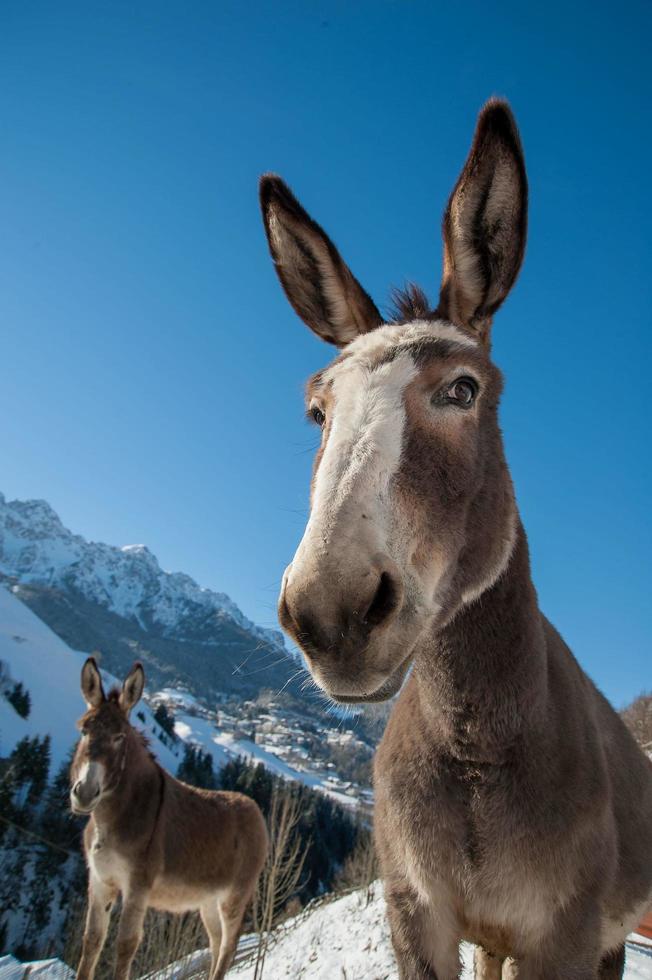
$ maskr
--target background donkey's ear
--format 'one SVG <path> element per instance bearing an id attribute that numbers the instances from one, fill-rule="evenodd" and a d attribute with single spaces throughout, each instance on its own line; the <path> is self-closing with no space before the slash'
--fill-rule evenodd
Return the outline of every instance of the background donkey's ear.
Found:
<path id="1" fill-rule="evenodd" d="M 128 675 L 123 684 L 119 699 L 119 704 L 124 713 L 128 715 L 131 710 L 140 699 L 143 692 L 145 681 L 145 677 L 143 668 L 141 662 L 136 662 L 132 667 Z"/>
<path id="2" fill-rule="evenodd" d="M 89 657 L 84 663 L 81 674 L 81 691 L 88 708 L 98 707 L 105 699 L 101 676 L 94 657 Z"/>
<path id="3" fill-rule="evenodd" d="M 474 329 L 486 340 L 493 315 L 507 295 L 515 280 L 521 265 L 525 248 L 527 224 L 527 183 L 524 158 L 515 121 L 507 102 L 491 99 L 480 113 L 470 153 L 449 201 L 443 220 L 444 268 L 439 313 L 451 321 Z"/>
<path id="4" fill-rule="evenodd" d="M 381 324 L 382 318 L 374 303 L 355 278 L 324 231 L 309 216 L 286 185 L 278 176 L 269 174 L 262 177 L 260 183 L 260 198 L 264 223 L 271 254 L 281 283 L 292 306 L 313 332 L 323 339 L 340 347 Z"/>

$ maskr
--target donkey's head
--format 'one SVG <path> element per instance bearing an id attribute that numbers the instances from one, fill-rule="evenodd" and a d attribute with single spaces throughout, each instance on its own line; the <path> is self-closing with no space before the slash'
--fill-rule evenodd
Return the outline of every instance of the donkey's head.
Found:
<path id="1" fill-rule="evenodd" d="M 515 536 L 516 510 L 497 419 L 502 376 L 490 360 L 489 333 L 492 317 L 513 285 L 522 261 L 526 235 L 527 189 L 524 162 L 516 125 L 507 104 L 492 100 L 482 110 L 469 156 L 443 215 L 444 269 L 438 308 L 430 310 L 423 294 L 412 286 L 399 300 L 399 317 L 387 324 L 330 241 L 277 176 L 267 175 L 261 180 L 261 201 L 268 242 L 282 286 L 297 313 L 318 336 L 342 349 L 333 362 L 307 382 L 307 410 L 323 434 L 313 473 L 310 518 L 295 557 L 284 576 L 279 604 L 280 623 L 303 649 L 316 682 L 333 698 L 342 702 L 385 700 L 398 690 L 411 661 L 419 637 L 430 625 L 443 623 L 493 585 L 508 564 Z"/>
<path id="2" fill-rule="evenodd" d="M 144 686 L 144 672 L 141 663 L 135 663 L 120 689 L 111 691 L 107 697 L 104 692 L 101 677 L 94 657 L 89 657 L 83 665 L 81 677 L 81 690 L 88 709 L 78 722 L 81 735 L 71 767 L 71 785 L 70 800 L 73 813 L 88 814 L 96 808 L 100 801 L 113 792 L 120 784 L 126 763 L 129 742 L 138 738 L 129 722 L 129 713 L 141 697 Z"/>

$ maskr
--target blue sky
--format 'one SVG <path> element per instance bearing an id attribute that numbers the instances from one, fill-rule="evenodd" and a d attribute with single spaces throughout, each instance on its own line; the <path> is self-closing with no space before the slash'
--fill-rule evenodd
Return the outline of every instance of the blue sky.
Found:
<path id="1" fill-rule="evenodd" d="M 531 190 L 530 237 L 524 270 L 494 327 L 494 357 L 506 375 L 502 422 L 542 607 L 610 698 L 618 705 L 652 685 L 650 575 L 650 411 L 647 384 L 652 374 L 650 255 L 650 5 L 646 3 L 376 3 L 3 3 L 0 12 L 0 350 L 0 488 L 11 497 L 45 497 L 70 527 L 97 541 L 148 544 L 168 569 L 187 571 L 207 586 L 226 591 L 259 623 L 273 624 L 279 578 L 303 531 L 314 434 L 303 420 L 302 383 L 332 355 L 293 315 L 274 276 L 260 224 L 255 184 L 261 171 L 277 170 L 332 235 L 359 279 L 385 309 L 390 285 L 414 279 L 436 296 L 441 260 L 439 225 L 442 208 L 467 152 L 477 111 L 491 93 L 509 97 L 522 130 Z"/>

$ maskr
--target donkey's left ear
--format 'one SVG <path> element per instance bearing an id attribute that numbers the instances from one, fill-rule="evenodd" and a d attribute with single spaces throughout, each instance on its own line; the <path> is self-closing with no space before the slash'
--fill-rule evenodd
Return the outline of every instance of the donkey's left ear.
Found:
<path id="1" fill-rule="evenodd" d="M 124 713 L 128 716 L 131 710 L 140 699 L 143 692 L 145 681 L 144 671 L 141 663 L 138 662 L 133 665 L 131 670 L 123 684 L 119 699 L 119 704 Z"/>
<path id="2" fill-rule="evenodd" d="M 449 201 L 443 220 L 444 254 L 444 270 L 439 306 L 439 314 L 452 322 L 474 329 L 486 342 L 493 315 L 506 297 L 518 274 L 525 249 L 527 225 L 527 183 L 524 159 L 516 123 L 507 102 L 492 99 L 483 107 L 478 120 L 470 153 Z"/>
<path id="3" fill-rule="evenodd" d="M 326 341 L 342 347 L 360 335 L 382 324 L 382 318 L 373 301 L 350 271 L 335 246 L 323 230 L 307 213 L 281 178 L 273 174 L 267 174 L 260 179 L 260 200 L 264 224 L 270 250 L 278 276 L 291 305 L 313 332 Z"/>
<path id="4" fill-rule="evenodd" d="M 95 658 L 91 656 L 87 658 L 83 666 L 81 674 L 81 690 L 85 701 L 89 709 L 96 708 L 106 700 L 101 677 Z"/>

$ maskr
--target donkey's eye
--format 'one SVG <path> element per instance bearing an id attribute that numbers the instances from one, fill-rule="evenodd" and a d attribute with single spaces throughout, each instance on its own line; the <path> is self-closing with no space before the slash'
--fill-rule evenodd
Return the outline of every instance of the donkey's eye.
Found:
<path id="1" fill-rule="evenodd" d="M 124 733 L 120 733 L 113 735 L 112 738 L 114 744 L 119 745 L 125 738 L 126 737 Z"/>
<path id="2" fill-rule="evenodd" d="M 325 423 L 326 419 L 325 415 L 321 409 L 318 406 L 314 405 L 309 408 L 309 414 L 311 418 L 319 427 L 323 427 Z"/>
<path id="3" fill-rule="evenodd" d="M 448 389 L 446 393 L 447 399 L 463 407 L 470 407 L 473 403 L 477 394 L 477 385 L 475 381 L 467 376 L 456 380 Z"/>

